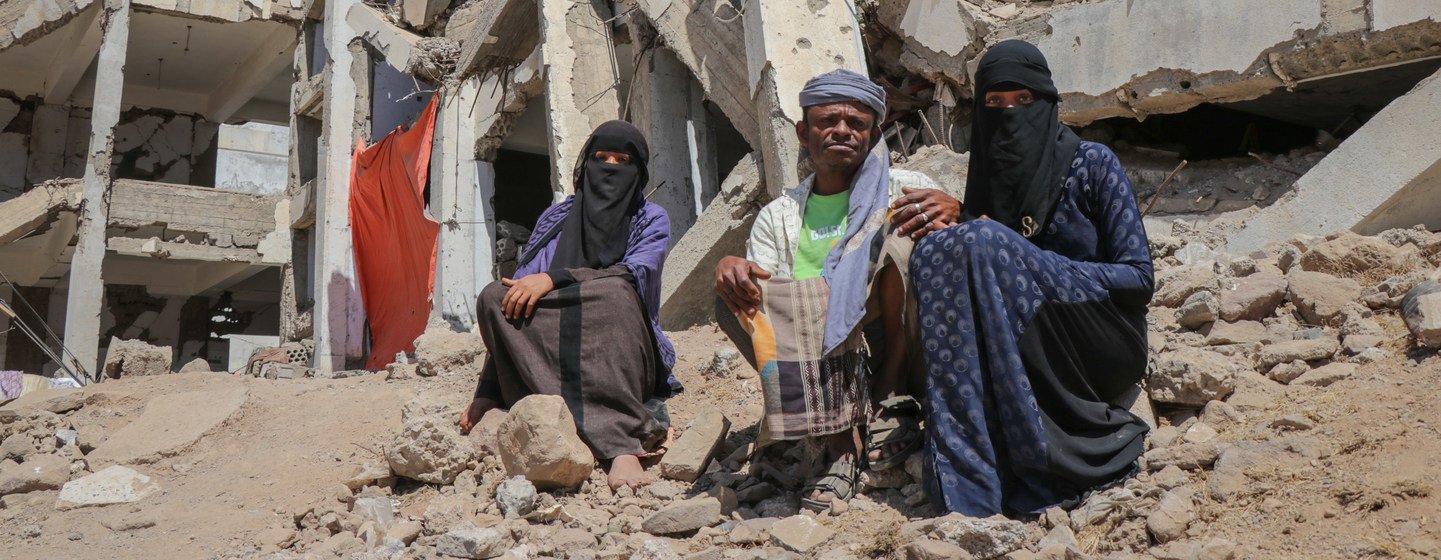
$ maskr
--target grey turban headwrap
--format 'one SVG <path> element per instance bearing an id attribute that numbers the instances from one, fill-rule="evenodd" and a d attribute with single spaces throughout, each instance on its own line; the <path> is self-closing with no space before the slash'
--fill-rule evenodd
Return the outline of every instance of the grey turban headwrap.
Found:
<path id="1" fill-rule="evenodd" d="M 850 70 L 840 69 L 814 77 L 807 82 L 799 94 L 799 103 L 802 108 L 831 103 L 857 101 L 872 109 L 876 113 L 878 121 L 886 117 L 886 95 L 883 88 L 865 76 Z"/>

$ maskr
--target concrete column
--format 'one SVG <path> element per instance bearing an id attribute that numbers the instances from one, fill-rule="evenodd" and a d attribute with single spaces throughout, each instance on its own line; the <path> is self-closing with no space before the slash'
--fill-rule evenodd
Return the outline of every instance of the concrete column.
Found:
<path id="1" fill-rule="evenodd" d="M 649 200 L 665 208 L 670 218 L 672 247 L 695 222 L 701 204 L 698 191 L 702 185 L 696 183 L 699 173 L 693 161 L 693 150 L 701 147 L 693 144 L 692 88 L 699 89 L 686 68 L 667 48 L 654 48 L 643 59 L 634 76 L 631 114 L 636 125 L 646 133 L 650 151 L 649 169 L 652 189 Z"/>
<path id="2" fill-rule="evenodd" d="M 434 134 L 431 169 L 432 185 L 436 187 L 437 198 L 431 210 L 440 222 L 440 229 L 432 312 L 461 330 L 469 330 L 476 324 L 475 305 L 480 290 L 492 280 L 494 227 L 489 210 L 489 201 L 494 191 L 494 172 L 491 163 L 475 159 L 476 132 L 471 110 L 485 110 L 491 103 L 477 103 L 483 89 L 495 92 L 495 77 L 483 85 L 474 77 L 463 82 L 454 92 L 442 98 Z"/>
<path id="3" fill-rule="evenodd" d="M 84 173 L 83 202 L 77 234 L 76 249 L 71 262 L 68 297 L 65 308 L 64 343 L 73 355 L 71 367 L 83 378 L 98 370 L 100 313 L 104 297 L 102 269 L 106 246 L 111 180 L 110 176 L 115 128 L 120 115 L 130 17 L 130 0 L 104 0 L 102 19 L 103 34 L 97 64 L 91 121 L 91 132 Z"/>
<path id="4" fill-rule="evenodd" d="M 617 89 L 618 77 L 609 20 L 612 15 L 607 5 L 599 0 L 540 0 L 541 53 L 544 66 L 546 110 L 552 168 L 552 186 L 558 200 L 572 191 L 574 163 L 591 132 L 604 121 L 620 118 L 620 101 Z"/>
<path id="5" fill-rule="evenodd" d="M 357 137 L 355 122 L 357 89 L 350 43 L 356 36 L 346 21 L 346 13 L 361 0 L 331 0 L 325 3 L 323 26 L 328 57 L 325 73 L 326 94 L 324 102 L 321 162 L 317 184 L 317 253 L 313 293 L 316 301 L 313 313 L 315 344 L 315 369 L 324 372 L 345 369 L 347 361 L 357 361 L 362 358 L 365 314 L 361 300 L 354 265 L 349 213 L 349 191 L 352 156 Z"/>
<path id="6" fill-rule="evenodd" d="M 1285 240 L 1299 233 L 1321 235 L 1346 228 L 1364 235 L 1373 235 L 1387 229 L 1424 224 L 1433 230 L 1441 226 L 1441 149 L 1441 71 L 1421 81 L 1412 91 L 1396 99 L 1296 182 L 1292 193 L 1247 219 L 1241 230 L 1231 234 L 1222 250 L 1238 255 L 1258 249 L 1270 242 Z"/>
<path id="7" fill-rule="evenodd" d="M 811 2 L 785 2 L 744 0 L 745 44 L 750 91 L 756 108 L 767 189 L 775 196 L 799 183 L 797 164 L 804 153 L 794 133 L 794 124 L 803 117 L 796 97 L 807 80 L 819 74 L 842 68 L 868 74 L 853 1 Z"/>

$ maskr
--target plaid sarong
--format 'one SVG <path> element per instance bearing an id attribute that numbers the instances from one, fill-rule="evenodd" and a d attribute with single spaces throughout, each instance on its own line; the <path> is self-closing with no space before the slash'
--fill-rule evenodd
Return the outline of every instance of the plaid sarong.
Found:
<path id="1" fill-rule="evenodd" d="M 792 440 L 837 433 L 851 428 L 866 415 L 869 373 L 865 343 L 859 329 L 829 356 L 823 353 L 826 311 L 829 299 L 829 288 L 823 277 L 803 280 L 778 279 L 760 282 L 763 295 L 762 304 L 753 317 L 739 319 L 727 312 L 718 313 L 721 326 L 759 373 L 765 404 L 759 441 Z"/>

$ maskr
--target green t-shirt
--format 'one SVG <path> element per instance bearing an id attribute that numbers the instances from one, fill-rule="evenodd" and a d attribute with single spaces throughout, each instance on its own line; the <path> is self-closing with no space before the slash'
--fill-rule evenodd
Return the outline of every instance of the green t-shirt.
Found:
<path id="1" fill-rule="evenodd" d="M 830 195 L 809 194 L 805 207 L 796 260 L 792 274 L 793 278 L 798 280 L 822 276 L 825 260 L 832 248 L 845 234 L 850 191 Z"/>

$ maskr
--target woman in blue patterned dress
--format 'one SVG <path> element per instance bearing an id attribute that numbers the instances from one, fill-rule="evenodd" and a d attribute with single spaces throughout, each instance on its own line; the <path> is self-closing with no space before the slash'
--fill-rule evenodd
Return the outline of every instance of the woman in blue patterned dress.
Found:
<path id="1" fill-rule="evenodd" d="M 1147 425 L 1116 402 L 1137 384 L 1146 367 L 1146 307 L 1153 290 L 1153 275 L 1147 240 L 1131 187 L 1115 155 L 1105 145 L 1082 141 L 1058 119 L 1058 95 L 1042 53 L 1027 42 L 1009 41 L 993 46 L 981 60 L 976 77 L 977 91 L 965 214 L 972 219 L 930 235 L 918 243 L 910 262 L 917 298 L 929 404 L 924 462 L 929 493 L 934 509 L 978 516 L 1036 513 L 1055 505 L 1071 505 L 1087 490 L 1128 476 L 1141 452 Z"/>

